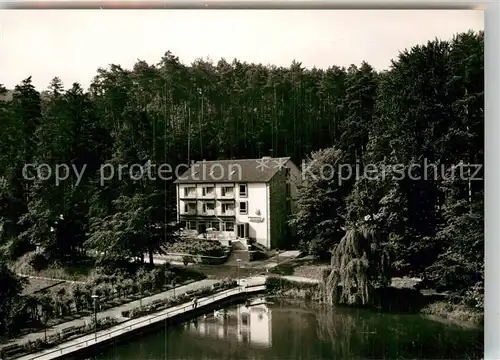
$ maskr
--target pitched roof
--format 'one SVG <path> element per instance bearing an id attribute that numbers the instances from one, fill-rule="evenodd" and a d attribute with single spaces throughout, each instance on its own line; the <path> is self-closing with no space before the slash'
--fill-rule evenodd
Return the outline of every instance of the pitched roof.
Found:
<path id="1" fill-rule="evenodd" d="M 274 175 L 290 161 L 290 157 L 275 158 L 267 157 L 259 159 L 223 160 L 207 161 L 198 161 L 174 181 L 177 183 L 214 183 L 257 182 L 267 182 L 271 180 Z"/>

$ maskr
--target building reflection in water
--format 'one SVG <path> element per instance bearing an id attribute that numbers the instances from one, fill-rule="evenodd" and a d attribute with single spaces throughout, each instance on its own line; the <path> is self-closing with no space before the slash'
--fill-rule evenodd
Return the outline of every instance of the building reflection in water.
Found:
<path id="1" fill-rule="evenodd" d="M 210 337 L 222 340 L 235 341 L 255 347 L 272 347 L 272 316 L 270 308 L 266 304 L 266 300 L 263 298 L 254 299 L 247 305 L 245 304 L 239 305 L 234 309 L 224 310 L 198 318 L 189 323 L 185 324 L 186 328 L 190 333 L 195 334 L 200 337 Z"/>

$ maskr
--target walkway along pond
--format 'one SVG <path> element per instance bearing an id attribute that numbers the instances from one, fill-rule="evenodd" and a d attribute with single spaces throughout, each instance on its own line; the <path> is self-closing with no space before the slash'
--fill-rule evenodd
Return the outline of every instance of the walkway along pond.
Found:
<path id="1" fill-rule="evenodd" d="M 50 360 L 75 356 L 77 353 L 85 351 L 97 345 L 103 345 L 108 342 L 131 334 L 140 331 L 142 331 L 151 326 L 156 325 L 166 320 L 171 320 L 182 315 L 187 315 L 192 316 L 205 311 L 210 307 L 229 300 L 241 300 L 249 295 L 265 291 L 266 287 L 264 283 L 265 278 L 261 279 L 254 279 L 254 283 L 248 283 L 248 287 L 240 286 L 236 288 L 223 291 L 219 293 L 198 299 L 198 306 L 194 310 L 191 302 L 172 307 L 153 314 L 130 320 L 110 328 L 69 341 L 50 349 L 17 358 L 17 360 Z"/>

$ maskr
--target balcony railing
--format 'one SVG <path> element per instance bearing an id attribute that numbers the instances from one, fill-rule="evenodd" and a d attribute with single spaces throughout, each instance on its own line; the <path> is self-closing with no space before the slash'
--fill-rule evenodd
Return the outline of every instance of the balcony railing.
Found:
<path id="1" fill-rule="evenodd" d="M 221 198 L 224 199 L 231 199 L 235 197 L 235 193 L 234 191 L 230 191 L 230 192 L 221 193 Z"/>
<path id="2" fill-rule="evenodd" d="M 184 209 L 181 211 L 181 215 L 196 215 L 197 213 L 196 209 L 194 207 L 193 209 L 189 209 L 185 210 Z"/>
<path id="3" fill-rule="evenodd" d="M 192 190 L 194 191 L 189 191 L 188 193 L 184 192 L 181 192 L 180 196 L 181 198 L 190 199 L 195 199 L 196 197 L 196 191 Z"/>

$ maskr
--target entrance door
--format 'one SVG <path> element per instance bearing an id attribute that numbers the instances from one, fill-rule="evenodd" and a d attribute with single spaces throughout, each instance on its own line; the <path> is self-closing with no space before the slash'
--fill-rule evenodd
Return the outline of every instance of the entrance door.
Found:
<path id="1" fill-rule="evenodd" d="M 202 233 L 206 233 L 207 228 L 206 223 L 199 223 L 198 226 L 198 232 L 204 234 Z"/>
<path id="2" fill-rule="evenodd" d="M 237 237 L 240 238 L 247 238 L 248 236 L 248 224 L 246 223 L 242 223 L 237 225 Z"/>

